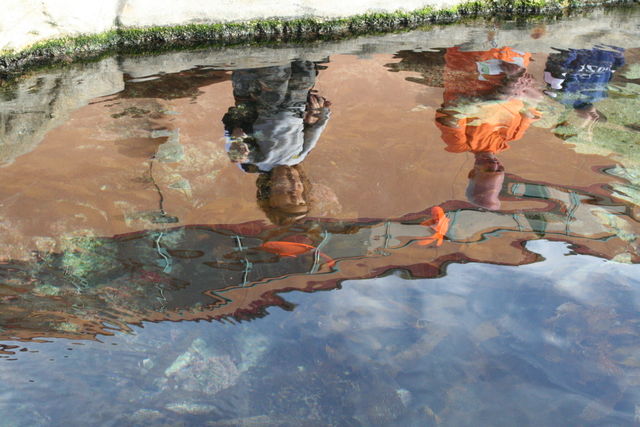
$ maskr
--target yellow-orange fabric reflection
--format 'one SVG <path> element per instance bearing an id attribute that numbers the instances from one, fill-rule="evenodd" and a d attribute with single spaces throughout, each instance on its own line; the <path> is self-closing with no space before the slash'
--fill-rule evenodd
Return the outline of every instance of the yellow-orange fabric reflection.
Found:
<path id="1" fill-rule="evenodd" d="M 295 257 L 316 249 L 316 247 L 306 244 L 296 242 L 280 241 L 272 241 L 262 244 L 259 248 L 262 250 L 282 256 L 289 257 Z M 327 266 L 332 267 L 335 265 L 335 261 L 330 257 L 322 252 L 318 254 L 325 259 Z"/>
<path id="2" fill-rule="evenodd" d="M 426 245 L 435 241 L 437 246 L 441 246 L 448 230 L 450 221 L 440 206 L 436 206 L 431 209 L 432 218 L 428 220 L 421 222 L 420 225 L 429 226 L 435 230 L 435 233 L 431 236 L 419 240 L 418 245 Z"/>
<path id="3" fill-rule="evenodd" d="M 525 103 L 519 99 L 511 99 L 504 101 L 486 103 L 478 106 L 478 117 L 461 117 L 453 126 L 447 126 L 436 120 L 436 124 L 442 133 L 442 139 L 447 145 L 446 150 L 453 153 L 470 152 L 487 152 L 498 153 L 509 148 L 508 142 L 521 139 L 532 122 L 536 120 L 534 112 L 526 111 Z M 445 113 L 437 112 L 436 117 L 444 117 Z"/>
<path id="4" fill-rule="evenodd" d="M 500 209 L 499 193 L 504 179 L 504 168 L 494 155 L 509 148 L 509 142 L 521 139 L 533 121 L 540 117 L 540 113 L 533 107 L 542 96 L 532 76 L 525 71 L 530 61 L 531 53 L 516 51 L 509 47 L 495 48 L 485 51 L 462 51 L 457 47 L 447 49 L 445 56 L 444 85 L 444 102 L 436 114 L 436 124 L 446 145 L 446 151 L 455 153 L 472 152 L 476 158 L 474 168 L 469 174 L 469 183 L 466 193 L 469 201 L 483 208 L 493 210 Z"/>
<path id="5" fill-rule="evenodd" d="M 458 153 L 469 151 L 474 153 L 483 152 L 499 153 L 509 147 L 508 142 L 521 139 L 530 125 L 540 114 L 523 100 L 525 96 L 518 82 L 530 61 L 531 54 L 526 52 L 518 52 L 509 47 L 496 48 L 485 51 L 462 51 L 457 47 L 447 49 L 445 56 L 444 86 L 444 105 L 436 114 L 436 124 L 442 133 L 442 139 L 447 145 L 446 151 Z"/>

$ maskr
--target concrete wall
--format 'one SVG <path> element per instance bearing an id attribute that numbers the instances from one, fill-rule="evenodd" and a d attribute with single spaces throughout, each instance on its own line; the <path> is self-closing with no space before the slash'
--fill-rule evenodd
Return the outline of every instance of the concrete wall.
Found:
<path id="1" fill-rule="evenodd" d="M 93 34 L 103 32 L 114 28 L 119 9 L 119 0 L 86 1 L 80 0 L 3 0 L 2 5 L 2 13 L 0 13 L 0 51 L 18 51 L 27 47 L 36 42 L 48 39 L 81 34 Z"/>
<path id="2" fill-rule="evenodd" d="M 124 27 L 166 26 L 194 23 L 217 23 L 272 18 L 294 18 L 305 17 L 328 18 L 346 17 L 371 12 L 393 12 L 399 10 L 410 11 L 432 6 L 438 8 L 449 7 L 462 2 L 461 0 L 328 0 L 321 1 L 313 0 L 281 1 L 275 0 L 96 0 L 3 0 L 0 16 L 0 51 L 19 51 L 39 41 L 82 34 L 95 34 Z"/>

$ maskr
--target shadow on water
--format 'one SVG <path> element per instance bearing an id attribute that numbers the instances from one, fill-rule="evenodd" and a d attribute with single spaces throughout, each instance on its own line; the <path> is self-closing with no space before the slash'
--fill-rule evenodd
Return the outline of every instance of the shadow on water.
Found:
<path id="1" fill-rule="evenodd" d="M 373 49 L 369 58 L 315 53 L 240 67 L 218 62 L 183 69 L 184 53 L 159 69 L 120 59 L 117 73 L 111 75 L 111 58 L 79 71 L 26 78 L 0 109 L 3 187 L 0 191 L 0 355 L 16 367 L 0 400 L 18 406 L 9 425 L 92 422 L 107 425 L 296 425 L 304 418 L 312 425 L 389 425 L 550 424 L 560 416 L 576 425 L 629 424 L 637 419 L 637 294 L 639 175 L 640 48 L 620 34 L 614 46 L 599 40 L 551 49 L 552 24 L 514 29 L 475 28 L 473 42 L 466 39 L 453 46 L 409 47 L 411 35 L 389 53 Z M 86 401 L 86 409 L 70 413 L 68 397 L 51 398 L 51 385 L 64 381 L 71 398 Z M 99 409 L 99 401 L 112 399 L 112 409 Z M 19 392 L 42 404 L 38 410 Z M 48 373 L 50 362 L 61 369 Z"/>

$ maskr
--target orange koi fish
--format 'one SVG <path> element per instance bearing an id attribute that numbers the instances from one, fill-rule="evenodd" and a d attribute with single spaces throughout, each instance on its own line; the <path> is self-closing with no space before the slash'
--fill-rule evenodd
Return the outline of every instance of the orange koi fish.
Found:
<path id="1" fill-rule="evenodd" d="M 259 249 L 282 256 L 289 257 L 295 257 L 316 249 L 316 247 L 302 243 L 283 241 L 274 241 L 270 242 L 266 242 L 257 248 Z M 335 260 L 322 252 L 319 252 L 320 256 L 326 260 L 326 264 L 331 268 L 335 265 Z"/>
<path id="2" fill-rule="evenodd" d="M 424 221 L 419 225 L 428 226 L 435 230 L 435 233 L 431 236 L 423 238 L 418 241 L 418 245 L 426 245 L 432 242 L 436 242 L 437 247 L 438 246 L 442 245 L 445 235 L 449 228 L 450 221 L 445 214 L 443 210 L 440 206 L 436 206 L 431 209 L 432 218 Z"/>

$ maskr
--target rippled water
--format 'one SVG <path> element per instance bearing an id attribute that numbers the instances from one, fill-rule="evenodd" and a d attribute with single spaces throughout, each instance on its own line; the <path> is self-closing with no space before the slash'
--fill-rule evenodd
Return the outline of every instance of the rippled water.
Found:
<path id="1" fill-rule="evenodd" d="M 640 167 L 640 10 L 633 8 L 594 12 L 569 19 L 526 24 L 510 22 L 432 28 L 415 32 L 312 45 L 193 51 L 154 56 L 120 57 L 31 74 L 0 86 L 0 316 L 1 425 L 419 426 L 430 425 L 597 425 L 632 425 L 640 420 L 639 257 Z"/>

